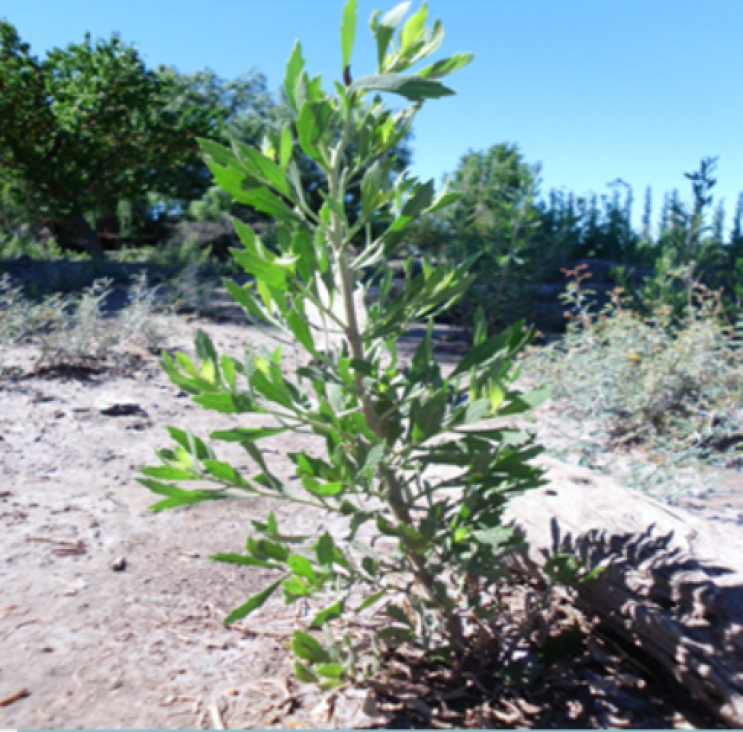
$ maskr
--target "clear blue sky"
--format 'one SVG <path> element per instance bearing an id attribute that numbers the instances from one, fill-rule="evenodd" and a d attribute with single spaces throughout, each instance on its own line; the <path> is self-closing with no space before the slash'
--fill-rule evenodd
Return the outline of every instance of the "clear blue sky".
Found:
<path id="1" fill-rule="evenodd" d="M 694 170 L 703 155 L 719 156 L 717 197 L 725 198 L 729 216 L 743 184 L 743 0 L 429 0 L 430 15 L 442 18 L 448 34 L 442 52 L 471 51 L 477 55 L 472 65 L 448 79 L 458 96 L 429 103 L 419 117 L 414 144 L 414 173 L 439 181 L 468 149 L 483 149 L 500 142 L 516 142 L 529 161 L 543 163 L 543 193 L 552 188 L 607 193 L 606 184 L 620 177 L 634 188 L 639 212 L 646 185 L 653 188 L 657 212 L 662 193 L 678 186 L 686 199 L 691 190 L 682 173 Z M 280 87 L 285 62 L 296 38 L 302 41 L 310 73 L 322 73 L 327 89 L 340 72 L 338 30 L 343 0 L 0 0 L 0 16 L 13 23 L 39 57 L 51 48 L 82 40 L 85 31 L 104 38 L 118 30 L 125 41 L 136 44 L 150 67 L 169 63 L 185 73 L 208 67 L 228 79 L 255 66 L 267 75 L 271 91 Z M 373 9 L 391 9 L 395 1 L 359 0 L 359 27 L 353 69 L 356 76 L 373 71 L 374 52 L 366 23 Z"/>

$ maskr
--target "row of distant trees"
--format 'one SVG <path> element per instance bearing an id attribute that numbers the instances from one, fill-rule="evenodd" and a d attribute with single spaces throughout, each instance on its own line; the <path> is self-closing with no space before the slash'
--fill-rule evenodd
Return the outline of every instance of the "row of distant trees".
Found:
<path id="1" fill-rule="evenodd" d="M 515 145 L 499 144 L 487 150 L 465 154 L 451 180 L 451 187 L 464 195 L 455 206 L 423 219 L 410 241 L 418 250 L 457 261 L 478 254 L 474 267 L 480 278 L 468 301 L 471 309 L 483 304 L 492 322 L 503 323 L 532 315 L 537 288 L 560 278 L 562 268 L 592 259 L 592 265 L 610 273 L 612 281 L 636 296 L 637 302 L 661 299 L 673 301 L 679 311 L 688 298 L 688 282 L 681 281 L 690 276 L 713 290 L 723 290 L 728 307 L 738 309 L 743 303 L 743 193 L 739 196 L 730 221 L 722 201 L 714 201 L 716 158 L 704 158 L 696 171 L 684 174 L 691 189 L 685 198 L 676 189 L 663 197 L 657 216 L 653 210 L 652 190 L 646 189 L 640 228 L 633 224 L 634 195 L 631 187 L 619 180 L 609 186 L 609 194 L 582 196 L 552 190 L 544 197 L 540 192 L 540 166 L 528 163 Z"/>
<path id="2" fill-rule="evenodd" d="M 266 132 L 282 128 L 292 113 L 282 99 L 268 93 L 265 78 L 254 70 L 227 82 L 208 70 L 182 75 L 171 67 L 147 68 L 136 49 L 115 36 L 108 40 L 86 40 L 51 52 L 40 61 L 10 23 L 0 21 L 0 233 L 16 231 L 21 225 L 49 229 L 60 246 L 100 256 L 106 247 L 122 243 L 156 245 L 167 237 L 173 223 L 188 217 L 200 221 L 224 221 L 228 213 L 259 224 L 254 214 L 234 207 L 227 196 L 211 185 L 211 176 L 200 158 L 197 137 L 259 145 Z M 450 183 L 464 195 L 456 206 L 423 220 L 409 242 L 412 249 L 455 260 L 478 254 L 476 269 L 482 274 L 471 305 L 485 304 L 494 321 L 511 319 L 505 313 L 526 313 L 535 284 L 549 280 L 564 266 L 581 258 L 613 261 L 629 277 L 632 270 L 652 270 L 660 277 L 692 261 L 710 286 L 725 287 L 730 296 L 743 301 L 743 198 L 739 199 L 729 225 L 722 204 L 713 202 L 715 160 L 705 158 L 696 172 L 687 174 L 692 188 L 688 203 L 676 192 L 665 195 L 655 224 L 651 192 L 646 192 L 640 229 L 633 225 L 633 191 L 618 180 L 607 195 L 580 197 L 567 193 L 540 193 L 540 166 L 529 164 L 515 145 L 504 144 L 464 155 Z M 301 163 L 301 172 L 319 207 L 321 179 L 309 158 Z M 409 148 L 405 144 L 396 149 L 398 171 L 410 162 Z"/>
<path id="3" fill-rule="evenodd" d="M 35 57 L 11 24 L 0 20 L 0 231 L 13 231 L 21 225 L 49 229 L 62 248 L 83 248 L 93 255 L 102 256 L 106 239 L 118 240 L 124 230 L 131 240 L 155 243 L 168 234 L 165 224 L 191 211 L 208 219 L 230 206 L 211 186 L 211 176 L 201 159 L 196 139 L 208 138 L 227 143 L 231 140 L 258 146 L 267 131 L 281 128 L 290 114 L 288 106 L 268 93 L 265 78 L 254 70 L 227 82 L 208 70 L 182 75 L 171 67 L 147 68 L 135 47 L 124 43 L 118 36 L 94 42 L 88 34 L 82 43 L 51 51 L 42 61 Z M 320 176 L 309 158 L 299 165 L 309 191 L 319 197 Z M 399 169 L 410 159 L 404 146 L 397 149 Z"/>

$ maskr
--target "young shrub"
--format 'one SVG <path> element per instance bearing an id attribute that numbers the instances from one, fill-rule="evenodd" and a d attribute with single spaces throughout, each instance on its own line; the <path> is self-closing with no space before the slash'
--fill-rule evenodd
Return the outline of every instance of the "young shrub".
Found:
<path id="1" fill-rule="evenodd" d="M 122 341 L 134 345 L 140 345 L 152 353 L 159 351 L 167 338 L 156 318 L 158 311 L 162 309 L 158 302 L 160 286 L 150 287 L 146 273 L 143 271 L 132 278 L 132 283 L 127 294 L 127 304 L 117 316 L 117 327 Z"/>
<path id="2" fill-rule="evenodd" d="M 526 375 L 536 379 L 550 378 L 554 387 L 554 398 L 559 414 L 559 430 L 565 433 L 571 424 L 577 433 L 569 437 L 572 452 L 578 450 L 595 466 L 594 456 L 610 468 L 614 462 L 627 464 L 626 448 L 641 447 L 643 455 L 659 468 L 648 474 L 647 465 L 637 462 L 629 476 L 616 472 L 621 481 L 668 502 L 711 480 L 699 478 L 698 470 L 724 456 L 724 452 L 740 440 L 743 391 L 740 331 L 727 323 L 721 293 L 714 293 L 694 278 L 692 267 L 675 274 L 674 289 L 686 292 L 686 305 L 680 316 L 662 291 L 654 302 L 646 299 L 643 310 L 652 314 L 646 317 L 618 287 L 600 312 L 592 312 L 592 292 L 584 287 L 590 275 L 584 266 L 566 273 L 571 277 L 563 297 L 571 322 L 564 337 L 545 347 L 530 349 L 523 363 Z"/>
<path id="3" fill-rule="evenodd" d="M 126 351 L 132 346 L 142 346 L 151 351 L 159 350 L 166 338 L 155 318 L 158 307 L 156 302 L 157 288 L 149 288 L 145 274 L 141 273 L 134 280 L 129 290 L 126 305 L 117 315 L 108 315 L 105 310 L 106 301 L 111 293 L 112 280 L 98 280 L 78 294 L 65 295 L 54 293 L 33 301 L 24 291 L 22 286 L 14 284 L 8 275 L 0 276 L 0 347 L 11 348 L 22 343 L 29 343 L 38 350 L 34 368 L 46 367 L 52 369 L 65 365 L 92 363 L 102 364 L 115 358 L 127 360 Z"/>
<path id="4" fill-rule="evenodd" d="M 299 43 L 288 61 L 284 89 L 295 118 L 280 133 L 266 137 L 260 151 L 235 143 L 230 149 L 205 140 L 201 144 L 216 182 L 238 202 L 273 217 L 278 227 L 275 248 L 264 244 L 247 225 L 234 221 L 243 249 L 234 251 L 234 258 L 254 280 L 244 287 L 226 281 L 227 290 L 253 320 L 270 327 L 277 340 L 308 353 L 290 379 L 280 368 L 282 350 L 256 352 L 248 345 L 243 360 L 219 355 L 204 332 L 196 337 L 197 364 L 180 354 L 175 362 L 166 354 L 162 366 L 175 385 L 192 395 L 195 404 L 221 413 L 263 415 L 263 426 L 216 431 L 206 441 L 187 430 L 170 429 L 175 445 L 158 453 L 163 465 L 145 469 L 141 482 L 161 498 L 153 511 L 236 497 L 262 497 L 346 519 L 345 535 L 288 536 L 272 512 L 247 541 L 246 554 L 217 554 L 213 560 L 274 571 L 275 580 L 228 615 L 226 625 L 248 616 L 280 590 L 287 604 L 312 600 L 314 608 L 309 627 L 338 626 L 348 612 L 374 607 L 388 619 L 374 640 L 388 645 L 421 641 L 427 649 L 449 649 L 460 658 L 487 628 L 494 609 L 487 604 L 488 591 L 504 577 L 504 560 L 518 542 L 501 517 L 510 497 L 541 484 L 541 471 L 531 463 L 540 451 L 532 436 L 493 418 L 524 415 L 546 395 L 541 391 L 523 394 L 514 387 L 513 359 L 531 340 L 522 324 L 488 338 L 483 313 L 478 313 L 473 348 L 447 378 L 433 359 L 433 318 L 458 301 L 471 285 L 470 262 L 433 267 L 425 263 L 416 277 L 409 259 L 405 288 L 395 295 L 386 263 L 397 253 L 415 220 L 453 203 L 459 196 L 445 192 L 435 196 L 433 181 L 421 183 L 405 172 L 392 179 L 393 162 L 388 153 L 407 135 L 424 102 L 453 94 L 440 80 L 471 62 L 471 54 L 458 54 L 411 72 L 439 48 L 445 33 L 438 19 L 428 28 L 425 6 L 403 24 L 410 3 L 372 15 L 370 26 L 377 46 L 378 64 L 374 73 L 351 80 L 350 63 L 356 28 L 356 0 L 349 0 L 344 9 L 341 33 L 343 83 L 335 83 L 335 96 L 324 92 L 320 77 L 309 77 Z M 353 644 L 331 641 L 327 648 L 309 634 L 297 630 L 292 644 L 298 678 L 332 687 L 356 676 L 359 662 Z M 296 480 L 286 484 L 275 475 L 258 446 L 261 439 L 287 432 L 312 433 L 325 441 L 326 455 L 321 459 L 302 452 L 287 454 L 296 467 Z M 323 173 L 327 185 L 319 212 L 308 206 L 296 163 L 302 154 L 312 159 Z M 427 319 L 430 325 L 408 368 L 400 364 L 395 343 L 414 324 Z M 245 475 L 217 457 L 218 443 L 238 443 L 256 463 L 254 475 Z M 364 282 L 380 282 L 378 299 L 364 312 Z M 393 94 L 411 105 L 395 113 L 385 108 L 380 93 Z M 352 217 L 345 204 L 350 190 L 361 191 L 361 209 Z M 210 481 L 214 487 L 189 491 L 175 484 L 189 480 Z M 373 534 L 387 537 L 390 551 L 375 550 Z"/>

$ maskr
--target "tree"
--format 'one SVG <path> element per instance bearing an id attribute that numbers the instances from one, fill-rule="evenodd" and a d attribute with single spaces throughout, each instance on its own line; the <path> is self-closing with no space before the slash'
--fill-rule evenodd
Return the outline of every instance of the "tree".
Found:
<path id="1" fill-rule="evenodd" d="M 121 199 L 137 199 L 151 192 L 187 199 L 197 198 L 210 184 L 208 173 L 199 157 L 195 137 L 211 136 L 220 126 L 220 113 L 205 106 L 185 105 L 175 110 L 167 105 L 172 93 L 172 84 L 165 75 L 147 69 L 134 47 L 125 45 L 117 36 L 93 43 L 89 34 L 82 43 L 51 51 L 43 62 L 34 57 L 11 24 L 0 20 L 0 188 L 25 204 L 35 223 L 50 227 L 63 247 L 74 248 L 80 243 L 91 255 L 103 255 L 96 222 L 115 213 Z"/>
<path id="2" fill-rule="evenodd" d="M 506 322 L 509 318 L 505 312 L 506 306 L 521 302 L 526 292 L 527 281 L 534 273 L 526 259 L 532 238 L 538 225 L 539 213 L 535 203 L 539 182 L 539 166 L 526 164 L 516 145 L 498 144 L 485 151 L 470 152 L 463 157 L 452 179 L 451 188 L 462 193 L 462 197 L 452 209 L 449 219 L 453 236 L 449 252 L 454 261 L 461 261 L 475 254 L 480 255 L 474 267 L 479 278 L 468 299 L 471 308 L 465 308 L 464 319 L 469 322 L 475 307 L 483 306 L 489 325 Z M 519 303 L 519 312 L 524 312 Z"/>

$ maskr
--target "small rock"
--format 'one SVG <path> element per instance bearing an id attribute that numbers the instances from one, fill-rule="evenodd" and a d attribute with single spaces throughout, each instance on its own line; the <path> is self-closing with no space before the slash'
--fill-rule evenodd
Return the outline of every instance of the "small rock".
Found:
<path id="1" fill-rule="evenodd" d="M 120 572 L 125 570 L 127 566 L 127 561 L 125 557 L 120 557 L 116 559 L 111 563 L 111 569 L 116 572 Z"/>
<path id="2" fill-rule="evenodd" d="M 96 401 L 95 406 L 100 413 L 107 416 L 121 416 L 132 415 L 147 416 L 145 410 L 135 401 L 131 398 L 124 395 L 105 394 Z"/>

